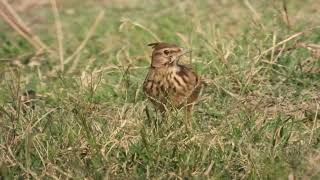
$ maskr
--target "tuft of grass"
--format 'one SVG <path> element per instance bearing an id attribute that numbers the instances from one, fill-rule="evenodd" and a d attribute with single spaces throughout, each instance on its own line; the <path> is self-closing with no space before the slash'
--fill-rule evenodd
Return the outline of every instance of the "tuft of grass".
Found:
<path id="1" fill-rule="evenodd" d="M 51 50 L 41 52 L 4 22 L 0 20 L 0 88 L 0 179 L 33 178 L 37 179 L 44 178 L 63 179 L 67 178 L 110 179 L 298 179 L 320 179 L 320 128 L 319 123 L 320 111 L 320 64 L 317 46 L 312 46 L 319 44 L 319 18 L 315 18 L 319 4 L 313 1 L 242 1 L 196 1 L 186 0 L 177 2 L 169 1 L 91 1 L 81 3 L 71 0 L 65 2 L 52 0 L 46 4 L 39 4 L 35 1 L 30 1 L 32 6 L 21 5 L 12 1 L 11 5 L 23 19 L 26 25 Z M 142 92 L 141 86 L 149 66 L 151 50 L 145 45 L 158 40 L 172 42 L 192 50 L 192 56 L 185 58 L 185 62 L 192 63 L 206 84 L 196 106 L 192 121 L 192 129 L 185 129 L 183 112 L 173 111 L 169 119 L 162 121 Z M 34 106 L 29 106 L 20 98 L 27 90 L 34 90 L 38 96 L 30 102 Z M 31 12 L 29 8 L 38 9 Z"/>

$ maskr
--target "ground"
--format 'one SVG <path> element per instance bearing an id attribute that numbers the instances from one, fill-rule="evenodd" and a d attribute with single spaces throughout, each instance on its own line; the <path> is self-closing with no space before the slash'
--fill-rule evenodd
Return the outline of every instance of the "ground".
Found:
<path id="1" fill-rule="evenodd" d="M 52 4 L 55 0 L 27 1 L 12 0 L 8 1 L 27 27 L 32 31 L 33 37 L 38 37 L 48 50 L 43 49 L 29 41 L 1 19 L 0 26 L 0 176 L 9 179 L 27 177 L 57 179 L 75 178 L 100 179 L 104 178 L 117 179 L 320 179 L 320 50 L 319 3 L 312 0 L 252 1 L 221 0 L 213 1 L 206 0 L 156 1 L 141 0 L 95 1 L 57 0 L 58 14 Z M 186 63 L 191 63 L 206 83 L 194 111 L 191 129 L 186 128 L 183 111 L 172 111 L 170 117 L 163 122 L 141 90 L 142 83 L 149 67 L 151 50 L 146 44 L 157 41 L 171 42 L 192 50 L 192 54 L 184 59 Z M 30 90 L 35 91 L 38 97 L 32 100 L 32 105 L 24 103 L 25 93 Z"/>

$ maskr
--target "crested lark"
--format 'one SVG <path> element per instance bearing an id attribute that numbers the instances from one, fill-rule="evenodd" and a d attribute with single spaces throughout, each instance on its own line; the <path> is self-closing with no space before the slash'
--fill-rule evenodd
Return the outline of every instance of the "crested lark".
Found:
<path id="1" fill-rule="evenodd" d="M 190 114 L 193 106 L 193 102 L 198 98 L 201 88 L 201 83 L 200 79 L 194 70 L 191 68 L 181 64 L 179 64 L 179 60 L 182 55 L 187 54 L 181 48 L 174 44 L 160 42 L 158 43 L 153 43 L 149 44 L 153 49 L 151 60 L 151 65 L 149 71 L 143 84 L 143 89 L 146 94 L 150 100 L 160 112 L 164 115 L 167 110 L 172 108 L 177 108 L 179 109 L 185 106 L 187 109 L 187 118 L 189 119 Z"/>

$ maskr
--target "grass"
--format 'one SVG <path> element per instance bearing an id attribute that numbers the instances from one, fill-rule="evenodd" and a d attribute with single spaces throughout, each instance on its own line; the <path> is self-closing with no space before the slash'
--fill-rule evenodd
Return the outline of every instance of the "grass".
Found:
<path id="1" fill-rule="evenodd" d="M 49 3 L 31 7 L 32 11 L 19 9 L 19 4 L 12 4 L 33 32 L 54 52 L 39 54 L 28 42 L 9 27 L 4 21 L 0 21 L 1 32 L 0 57 L 0 176 L 6 179 L 27 178 L 64 179 L 68 178 L 91 179 L 243 179 L 320 179 L 320 173 L 320 103 L 320 62 L 315 53 L 320 50 L 297 46 L 297 42 L 318 44 L 320 40 L 319 18 L 317 12 L 319 4 L 313 1 L 237 1 L 157 1 L 91 1 L 80 3 L 72 0 L 65 2 L 58 1 L 59 14 L 55 17 Z M 151 49 L 145 45 L 158 39 L 177 44 L 193 50 L 190 60 L 207 84 L 196 106 L 191 131 L 186 131 L 182 112 L 172 112 L 172 117 L 157 127 L 153 124 L 159 118 L 140 88 L 149 67 Z M 26 90 L 35 90 L 40 96 L 34 103 L 36 108 L 25 107 L 19 99 Z M 62 23 L 62 32 L 56 34 L 56 22 Z M 63 42 L 59 47 L 58 38 Z M 97 18 L 102 11 L 101 19 Z"/>

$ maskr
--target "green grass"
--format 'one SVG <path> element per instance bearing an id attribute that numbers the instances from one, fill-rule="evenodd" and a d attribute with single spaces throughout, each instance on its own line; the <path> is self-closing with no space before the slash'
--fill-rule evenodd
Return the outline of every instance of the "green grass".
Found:
<path id="1" fill-rule="evenodd" d="M 319 24 L 318 12 L 319 4 L 311 0 L 303 1 L 288 1 L 287 7 L 290 26 L 285 22 L 282 2 L 266 0 L 248 3 L 237 1 L 151 1 L 116 1 L 112 3 L 70 1 L 60 2 L 60 13 L 63 29 L 64 54 L 66 60 L 85 38 L 100 11 L 105 12 L 102 20 L 83 49 L 60 70 L 55 23 L 50 4 L 37 7 L 35 11 L 18 12 L 33 30 L 54 52 L 34 56 L 35 49 L 4 22 L 0 21 L 0 170 L 0 179 L 34 178 L 63 179 L 67 178 L 114 179 L 280 179 L 297 178 L 320 179 L 320 111 L 320 61 L 308 49 L 298 48 L 288 51 L 272 51 L 258 56 L 267 49 L 298 32 L 307 30 Z M 183 112 L 172 112 L 170 118 L 158 126 L 154 124 L 159 117 L 143 93 L 141 86 L 148 69 L 151 50 L 146 44 L 156 41 L 154 37 L 192 49 L 192 64 L 207 83 L 196 106 L 192 123 L 192 129 L 187 131 L 184 124 Z M 320 44 L 320 29 L 316 28 L 285 43 L 287 48 L 298 42 Z M 42 95 L 35 103 L 35 109 L 20 107 L 19 95 L 31 89 Z M 151 115 L 148 119 L 146 111 Z"/>

